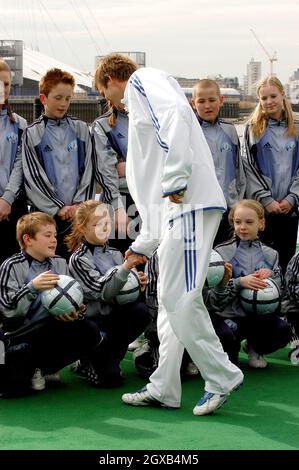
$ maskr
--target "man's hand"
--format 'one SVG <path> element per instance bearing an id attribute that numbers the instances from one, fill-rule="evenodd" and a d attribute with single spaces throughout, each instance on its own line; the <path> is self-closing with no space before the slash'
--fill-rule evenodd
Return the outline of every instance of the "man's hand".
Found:
<path id="1" fill-rule="evenodd" d="M 140 255 L 135 253 L 130 250 L 127 250 L 125 254 L 125 260 L 126 262 L 127 260 L 131 267 L 130 269 L 138 265 L 146 263 L 147 259 L 147 257 L 143 255 Z"/>
<path id="2" fill-rule="evenodd" d="M 163 195 L 163 198 L 169 197 L 169 200 L 174 203 L 178 204 L 182 203 L 183 197 L 184 199 L 185 191 L 186 190 L 184 190 L 168 195 Z"/>

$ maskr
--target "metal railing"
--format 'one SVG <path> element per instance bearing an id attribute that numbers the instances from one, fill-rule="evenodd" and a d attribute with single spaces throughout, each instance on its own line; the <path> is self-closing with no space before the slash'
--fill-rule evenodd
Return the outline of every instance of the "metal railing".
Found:
<path id="1" fill-rule="evenodd" d="M 100 115 L 103 113 L 104 108 L 102 99 L 98 97 L 96 98 L 73 99 L 67 113 L 90 124 Z M 11 97 L 10 101 L 13 111 L 25 118 L 30 125 L 42 112 L 43 108 L 39 98 L 34 97 Z M 240 113 L 239 104 L 238 102 L 224 102 L 223 106 L 220 110 L 220 117 L 225 118 L 238 118 Z"/>
<path id="2" fill-rule="evenodd" d="M 68 114 L 72 115 L 90 124 L 102 113 L 101 100 L 93 98 L 74 99 L 69 107 Z M 11 97 L 9 101 L 14 112 L 20 115 L 26 119 L 30 125 L 35 119 L 41 115 L 43 107 L 39 99 L 35 97 L 26 97 L 26 99 L 18 97 Z"/>

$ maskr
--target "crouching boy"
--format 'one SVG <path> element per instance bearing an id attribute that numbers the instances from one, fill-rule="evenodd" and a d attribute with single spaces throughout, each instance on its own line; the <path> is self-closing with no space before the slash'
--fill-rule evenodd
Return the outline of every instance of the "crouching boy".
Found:
<path id="1" fill-rule="evenodd" d="M 0 267 L 0 306 L 3 316 L 3 331 L 8 339 L 6 346 L 6 361 L 0 377 L 0 393 L 8 394 L 32 389 L 39 391 L 45 388 L 47 375 L 53 374 L 79 358 L 83 353 L 92 354 L 101 340 L 101 336 L 97 327 L 93 322 L 84 319 L 81 311 L 73 311 L 72 313 L 54 317 L 44 308 L 41 302 L 41 293 L 46 289 L 52 288 L 57 284 L 60 274 L 69 275 L 66 261 L 62 258 L 54 255 L 57 243 L 55 221 L 50 215 L 40 212 L 35 212 L 21 217 L 17 224 L 17 239 L 21 248 L 21 252 L 7 259 Z M 80 310 L 85 307 L 81 305 Z M 19 373 L 14 372 L 19 369 Z"/>

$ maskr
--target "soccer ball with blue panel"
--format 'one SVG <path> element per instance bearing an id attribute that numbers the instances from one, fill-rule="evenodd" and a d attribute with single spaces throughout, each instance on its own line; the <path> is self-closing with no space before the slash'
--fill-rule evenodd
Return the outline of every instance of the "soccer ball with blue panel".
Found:
<path id="1" fill-rule="evenodd" d="M 281 298 L 280 294 L 280 290 L 278 286 L 273 279 L 269 278 L 264 281 L 268 284 L 265 288 L 257 290 L 247 289 L 241 289 L 239 295 L 240 303 L 244 310 L 249 313 L 259 314 L 264 315 L 273 313 L 277 311 L 280 306 Z"/>
<path id="2" fill-rule="evenodd" d="M 56 285 L 51 289 L 44 290 L 41 294 L 41 300 L 42 304 L 49 313 L 56 316 L 72 313 L 74 310 L 78 310 L 83 301 L 83 291 L 80 285 L 76 280 L 69 276 L 65 275 L 59 275 L 60 278 Z"/>

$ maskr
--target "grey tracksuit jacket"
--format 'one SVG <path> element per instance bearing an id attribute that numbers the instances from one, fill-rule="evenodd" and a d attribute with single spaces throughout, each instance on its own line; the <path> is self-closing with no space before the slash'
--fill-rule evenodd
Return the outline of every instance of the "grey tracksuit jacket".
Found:
<path id="1" fill-rule="evenodd" d="M 202 120 L 196 113 L 206 139 L 211 151 L 218 181 L 223 191 L 228 208 L 232 207 L 235 203 L 244 197 L 246 186 L 246 180 L 240 148 L 239 139 L 234 125 L 221 119 L 217 119 L 216 123 L 212 123 Z"/>
<path id="2" fill-rule="evenodd" d="M 95 193 L 95 184 L 92 172 L 92 142 L 87 124 L 70 116 L 66 115 L 63 119 L 57 120 L 42 116 L 27 128 L 23 135 L 22 157 L 25 180 L 25 188 L 29 200 L 36 208 L 53 216 L 64 206 L 78 203 L 93 198 Z"/>
<path id="3" fill-rule="evenodd" d="M 95 175 L 97 182 L 101 185 L 103 192 L 102 197 L 103 202 L 111 204 L 114 209 L 123 207 L 123 203 L 121 197 L 121 193 L 129 193 L 125 177 L 119 177 L 117 171 L 116 166 L 118 162 L 126 161 L 128 138 L 128 115 L 124 112 L 117 112 L 116 127 L 111 127 L 108 121 L 113 110 L 109 111 L 95 120 L 92 126 L 91 132 L 93 141 L 94 151 L 94 161 Z"/>
<path id="4" fill-rule="evenodd" d="M 92 317 L 100 314 L 107 315 L 112 311 L 114 298 L 125 284 L 130 272 L 122 267 L 123 257 L 120 251 L 107 245 L 103 246 L 97 246 L 84 242 L 80 246 L 72 255 L 69 262 L 69 267 L 71 275 L 81 284 L 84 294 L 84 301 L 87 305 L 87 316 Z"/>
<path id="5" fill-rule="evenodd" d="M 214 248 L 222 256 L 223 260 L 232 264 L 233 270 L 232 278 L 226 287 L 217 286 L 209 290 L 207 304 L 209 311 L 214 312 L 225 317 L 230 317 L 239 316 L 244 317 L 248 315 L 244 310 L 240 304 L 238 295 L 242 287 L 240 283 L 240 277 L 246 276 L 262 268 L 269 268 L 272 272 L 271 277 L 276 283 L 281 290 L 283 286 L 283 280 L 277 252 L 271 248 L 261 243 L 259 239 L 251 241 L 243 241 L 236 237 Z"/>
<path id="6" fill-rule="evenodd" d="M 50 270 L 55 273 L 69 275 L 69 271 L 66 261 L 62 258 L 58 256 L 46 259 L 44 262 L 37 261 L 25 252 L 20 252 L 6 260 L 0 267 L 0 309 L 5 318 L 5 322 L 8 326 L 17 322 L 18 326 L 38 320 L 42 318 L 46 318 L 49 314 L 43 307 L 40 300 L 40 291 L 36 290 L 32 283 L 32 279 L 44 272 Z"/>
<path id="7" fill-rule="evenodd" d="M 26 120 L 14 113 L 13 114 L 15 121 L 16 122 L 12 123 L 7 112 L 7 108 L 0 111 L 0 133 L 1 137 L 0 142 L 0 197 L 10 204 L 14 202 L 19 193 L 23 183 L 23 176 L 21 152 L 21 140 L 23 132 L 27 125 Z"/>
<path id="8" fill-rule="evenodd" d="M 289 137 L 285 135 L 287 128 L 287 124 L 285 120 L 279 120 L 269 119 L 268 125 L 264 133 L 260 138 L 255 138 L 249 125 L 246 125 L 244 133 L 244 149 L 243 153 L 245 169 L 247 180 L 246 196 L 257 200 L 265 206 L 276 200 L 287 199 L 293 206 L 298 206 L 299 200 L 299 142 L 298 137 Z M 294 123 L 299 132 L 299 122 Z"/>

